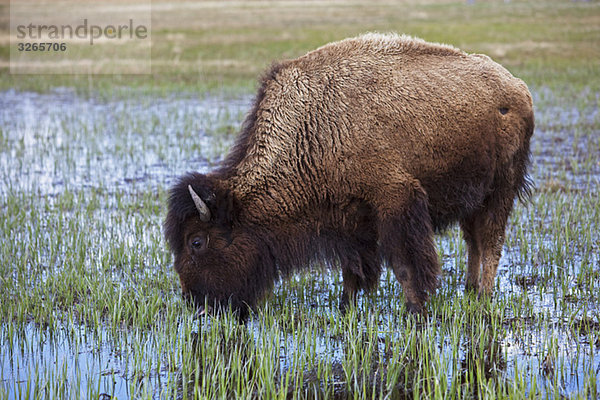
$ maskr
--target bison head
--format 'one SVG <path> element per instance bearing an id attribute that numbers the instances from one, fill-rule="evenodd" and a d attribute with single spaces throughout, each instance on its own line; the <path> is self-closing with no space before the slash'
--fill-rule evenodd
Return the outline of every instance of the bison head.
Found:
<path id="1" fill-rule="evenodd" d="M 269 264 L 261 254 L 265 254 L 261 247 L 256 231 L 238 223 L 235 213 L 237 208 L 231 192 L 227 189 L 222 181 L 214 177 L 193 173 L 183 177 L 171 189 L 167 216 L 164 223 L 164 231 L 165 237 L 174 256 L 174 268 L 179 275 L 183 296 L 191 301 L 204 313 L 206 305 L 217 310 L 230 307 L 243 319 L 247 316 L 248 310 L 273 282 L 274 278 L 265 273 Z"/>

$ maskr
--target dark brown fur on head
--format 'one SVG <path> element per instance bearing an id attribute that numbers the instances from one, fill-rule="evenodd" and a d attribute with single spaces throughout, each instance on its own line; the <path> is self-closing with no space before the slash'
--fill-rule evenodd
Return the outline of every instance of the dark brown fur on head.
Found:
<path id="1" fill-rule="evenodd" d="M 342 309 L 351 304 L 359 290 L 369 290 L 377 284 L 383 263 L 392 268 L 403 289 L 409 311 L 420 312 L 431 293 L 436 290 L 440 268 L 433 239 L 434 233 L 459 222 L 468 246 L 467 288 L 483 294 L 491 294 L 503 244 L 506 224 L 515 199 L 528 193 L 529 144 L 534 125 L 531 97 L 525 84 L 486 56 L 466 53 L 451 47 L 393 35 L 370 34 L 327 45 L 299 58 L 274 65 L 263 78 L 255 101 L 231 152 L 217 170 L 207 175 L 192 173 L 183 176 L 171 190 L 169 209 L 164 225 L 165 236 L 173 252 L 184 295 L 191 297 L 199 305 L 230 306 L 243 317 L 278 279 L 317 260 L 342 269 L 344 287 L 340 305 Z M 192 197 L 189 186 L 210 212 L 209 221 Z"/>
<path id="2" fill-rule="evenodd" d="M 267 288 L 271 287 L 276 276 L 265 277 L 269 260 L 264 256 L 261 244 L 252 229 L 237 225 L 234 200 L 230 193 L 222 187 L 220 180 L 213 177 L 197 173 L 189 173 L 181 178 L 177 184 L 171 188 L 169 200 L 169 210 L 164 223 L 164 235 L 175 256 L 174 265 L 179 275 L 184 296 L 194 301 L 197 306 L 222 309 L 230 306 L 242 319 L 247 316 L 248 306 L 252 306 Z M 187 186 L 192 187 L 210 209 L 211 219 L 206 222 L 201 221 Z"/>

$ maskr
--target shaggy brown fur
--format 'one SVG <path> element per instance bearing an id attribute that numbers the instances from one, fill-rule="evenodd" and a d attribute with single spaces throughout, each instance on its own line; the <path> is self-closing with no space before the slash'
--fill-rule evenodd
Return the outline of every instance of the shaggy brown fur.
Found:
<path id="1" fill-rule="evenodd" d="M 340 307 L 345 308 L 361 289 L 368 290 L 377 285 L 382 263 L 390 265 L 402 286 L 410 310 L 419 312 L 437 285 L 440 268 L 433 240 L 434 233 L 457 221 L 461 225 L 468 247 L 467 288 L 491 294 L 504 238 L 505 226 L 515 198 L 528 192 L 527 168 L 534 121 L 531 96 L 525 84 L 486 56 L 465 53 L 454 48 L 404 36 L 369 34 L 327 45 L 296 59 L 274 65 L 262 80 L 256 99 L 234 147 L 219 169 L 209 175 L 186 174 L 171 190 L 168 214 L 164 225 L 184 294 L 192 297 L 199 303 L 229 304 L 244 315 L 278 278 L 319 259 L 341 267 L 344 285 Z M 188 190 L 190 184 L 211 210 L 211 221 L 201 222 Z"/>

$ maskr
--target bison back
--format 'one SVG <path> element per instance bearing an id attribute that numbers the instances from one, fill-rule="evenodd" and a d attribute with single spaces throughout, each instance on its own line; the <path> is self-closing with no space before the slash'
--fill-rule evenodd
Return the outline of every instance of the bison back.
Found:
<path id="1" fill-rule="evenodd" d="M 405 36 L 369 34 L 327 45 L 300 58 L 275 65 L 265 77 L 241 138 L 234 164 L 238 177 L 236 187 L 241 197 L 252 197 L 253 193 L 269 191 L 268 200 L 283 213 L 292 213 L 325 199 L 342 203 L 391 180 L 415 179 L 427 193 L 434 225 L 441 227 L 480 206 L 486 197 L 500 186 L 519 192 L 524 187 L 533 123 L 531 96 L 525 84 L 487 56 L 465 53 L 449 46 L 428 43 Z"/>

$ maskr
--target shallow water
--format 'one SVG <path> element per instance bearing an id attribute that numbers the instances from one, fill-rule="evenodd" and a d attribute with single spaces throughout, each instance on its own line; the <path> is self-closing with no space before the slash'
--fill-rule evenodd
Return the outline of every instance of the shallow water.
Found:
<path id="1" fill-rule="evenodd" d="M 0 198 L 4 204 L 10 192 L 37 196 L 45 202 L 67 191 L 91 193 L 96 189 L 115 193 L 164 190 L 181 174 L 189 170 L 207 171 L 224 156 L 250 103 L 250 98 L 181 97 L 104 100 L 80 97 L 68 89 L 60 89 L 47 94 L 10 91 L 0 92 Z M 592 218 L 592 224 L 573 231 L 576 237 L 569 240 L 557 240 L 551 228 L 539 230 L 540 238 L 522 238 L 513 220 L 498 273 L 497 301 L 504 302 L 506 335 L 489 342 L 495 356 L 487 360 L 489 370 L 507 379 L 515 376 L 515 368 L 526 371 L 539 382 L 536 390 L 568 396 L 583 391 L 586 373 L 600 374 L 599 297 L 579 282 L 581 276 L 600 269 L 598 227 Z M 179 379 L 175 366 L 149 361 L 146 371 L 131 370 L 130 362 L 137 350 L 119 345 L 120 338 L 105 327 L 90 328 L 71 321 L 58 322 L 63 329 L 48 331 L 32 322 L 22 327 L 0 329 L 0 380 L 9 398 L 22 397 L 44 382 L 65 382 L 79 389 L 78 397 L 85 398 L 91 393 L 104 393 L 115 398 L 133 398 L 148 392 L 150 397 L 161 397 L 165 382 Z M 533 94 L 536 102 L 547 106 L 537 110 L 537 130 L 532 143 L 533 159 L 532 175 L 539 190 L 552 194 L 574 196 L 566 207 L 589 204 L 588 193 L 596 193 L 600 179 L 600 123 L 598 100 L 579 105 L 564 105 L 551 90 L 541 89 Z M 303 278 L 295 277 L 276 286 L 276 294 L 285 298 L 285 307 L 314 308 L 324 318 L 338 318 L 335 306 L 341 283 L 338 274 L 332 273 L 313 281 L 307 294 L 302 292 Z M 440 292 L 462 291 L 465 251 L 458 233 L 454 231 L 436 239 L 444 270 Z M 324 334 L 315 338 L 315 356 L 330 363 L 337 383 L 344 386 L 342 362 L 348 351 L 346 337 Z M 453 356 L 447 333 L 439 331 L 433 339 L 446 359 L 449 376 L 469 360 L 470 337 L 462 337 L 459 354 Z M 368 314 L 370 309 L 392 297 L 402 297 L 391 273 L 383 273 L 381 289 L 369 297 L 359 300 L 358 314 Z M 293 334 L 280 332 L 282 347 L 279 367 L 280 375 L 293 368 L 300 339 Z M 545 215 L 531 205 L 521 216 L 520 222 L 550 227 L 558 219 L 561 226 L 568 223 L 558 211 Z M 136 241 L 157 241 L 152 235 L 125 231 L 116 236 L 131 248 Z M 384 332 L 394 328 L 390 309 L 382 309 L 375 324 Z M 258 318 L 247 325 L 256 347 L 260 348 L 262 329 Z M 391 335 L 382 333 L 376 347 L 378 353 L 385 353 L 385 341 Z M 569 367 L 547 372 L 550 352 L 554 364 Z M 524 308 L 541 317 L 537 320 L 522 317 Z M 600 276 L 591 274 L 592 287 L 600 288 Z M 560 387 L 554 387 L 547 375 L 559 376 Z M 117 208 L 105 217 L 103 223 L 111 225 Z M 316 379 L 317 372 L 308 370 L 306 380 Z M 581 307 L 564 306 L 570 301 L 581 302 Z M 124 276 L 122 284 L 124 290 L 131 286 Z M 557 286 L 558 276 L 570 276 Z M 576 239 L 587 231 L 588 241 Z M 367 330 L 366 325 L 358 322 L 357 330 Z M 587 321 L 592 328 L 577 329 Z M 563 258 L 555 255 L 558 246 Z"/>
<path id="2" fill-rule="evenodd" d="M 173 183 L 173 177 L 189 170 L 206 171 L 211 164 L 219 160 L 231 143 L 233 136 L 227 133 L 211 132 L 212 126 L 237 126 L 249 106 L 250 97 L 233 99 L 207 98 L 149 98 L 108 101 L 79 97 L 69 89 L 58 89 L 48 94 L 11 91 L 0 92 L 0 120 L 2 147 L 4 151 L 0 152 L 0 176 L 5 184 L 2 189 L 33 191 L 42 195 L 59 193 L 68 188 L 98 187 L 120 189 L 136 184 L 145 184 L 150 189 Z"/>
<path id="3" fill-rule="evenodd" d="M 47 94 L 11 91 L 0 92 L 0 206 L 4 213 L 8 196 L 37 196 L 41 203 L 51 205 L 56 197 L 67 192 L 84 193 L 83 201 L 90 200 L 95 192 L 113 193 L 151 191 L 170 186 L 180 174 L 190 170 L 205 171 L 220 158 L 233 139 L 229 127 L 239 124 L 250 101 L 249 97 L 229 99 L 213 98 L 185 98 L 133 99 L 108 101 L 79 97 L 70 89 L 59 89 Z M 0 380 L 7 389 L 8 398 L 24 398 L 45 382 L 66 381 L 70 387 L 81 387 L 81 392 L 70 393 L 79 398 L 88 398 L 94 389 L 118 398 L 132 398 L 138 392 L 160 390 L 161 371 L 151 371 L 153 387 L 145 388 L 135 383 L 135 372 L 127 367 L 132 351 L 114 347 L 115 340 L 104 341 L 110 332 L 103 327 L 93 332 L 88 328 L 65 320 L 63 330 L 48 330 L 32 322 L 14 332 L 0 328 Z M 123 248 L 131 247 L 141 239 L 147 242 L 156 241 L 156 237 L 134 228 L 148 222 L 129 219 L 126 223 L 130 227 L 119 232 L 109 232 L 109 238 L 114 236 Z M 99 226 L 122 225 L 117 217 L 120 199 L 108 197 L 114 210 L 92 214 L 92 224 Z M 44 280 L 63 266 L 44 265 L 38 278 Z M 122 286 L 131 289 L 131 277 L 123 277 L 117 267 L 111 279 L 122 280 Z M 96 259 L 111 252 L 97 243 Z M 80 229 L 89 223 L 82 221 L 74 225 Z M 97 268 L 86 259 L 85 265 L 90 268 Z M 219 126 L 222 132 L 210 131 L 215 126 Z M 2 241 L 20 239 L 3 237 Z M 41 235 L 61 233 L 49 231 Z"/>
<path id="4" fill-rule="evenodd" d="M 130 381 L 135 378 L 120 373 L 121 368 L 127 361 L 128 354 L 122 354 L 102 337 L 97 337 L 97 332 L 92 332 L 81 326 L 78 332 L 53 331 L 51 335 L 34 324 L 28 324 L 24 330 L 13 336 L 11 343 L 7 343 L 7 338 L 2 336 L 2 382 L 13 388 L 7 392 L 8 398 L 34 398 L 34 386 L 50 382 L 65 382 L 71 387 L 70 391 L 74 398 L 89 398 L 91 390 L 99 388 L 101 393 L 110 393 L 116 398 L 131 398 Z M 72 391 L 79 386 L 79 392 Z M 100 331 L 101 336 L 107 333 Z M 29 382 L 33 379 L 38 381 Z"/>

